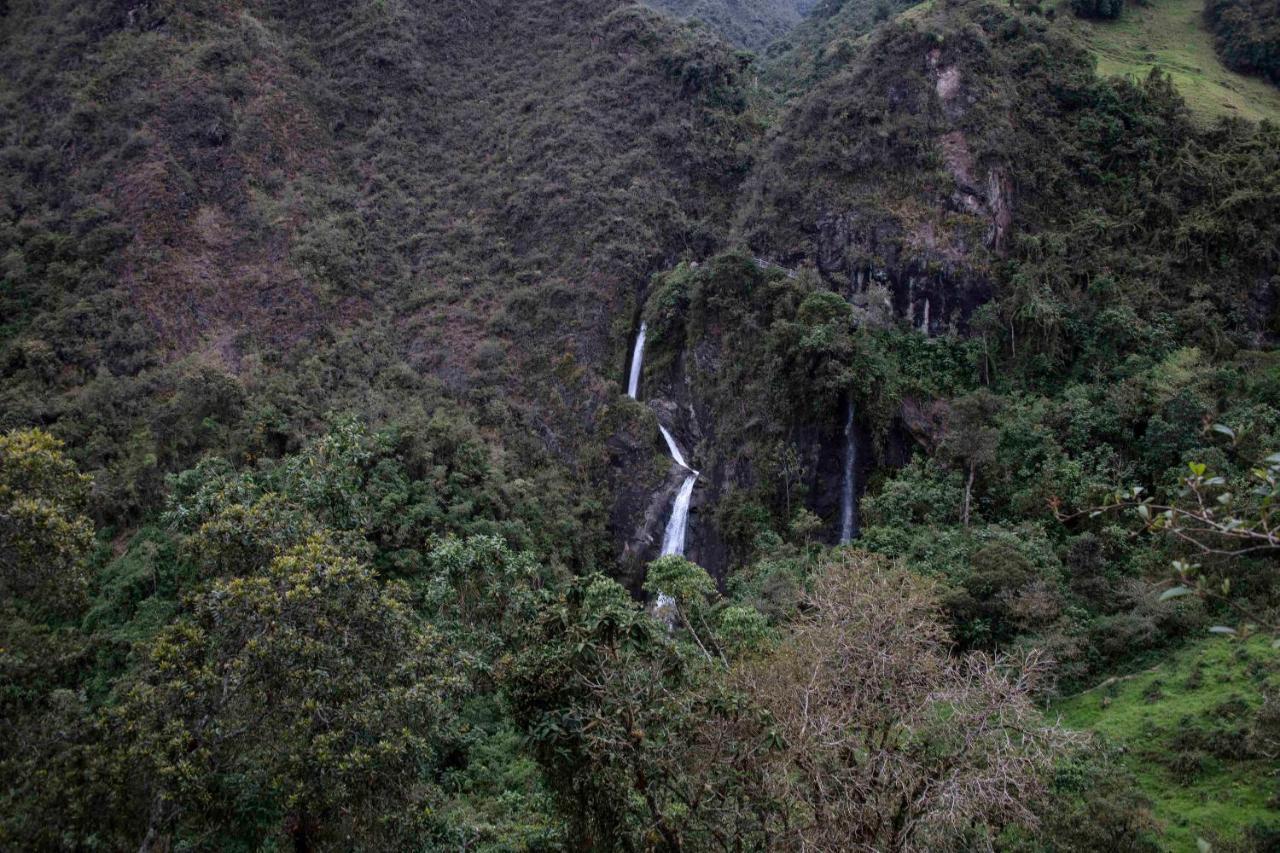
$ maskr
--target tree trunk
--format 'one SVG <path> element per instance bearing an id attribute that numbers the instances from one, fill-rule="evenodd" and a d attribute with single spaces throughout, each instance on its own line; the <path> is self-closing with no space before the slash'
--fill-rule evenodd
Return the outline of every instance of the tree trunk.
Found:
<path id="1" fill-rule="evenodd" d="M 303 812 L 295 815 L 290 829 L 293 845 L 294 853 L 310 853 L 313 849 L 309 831 L 310 827 L 307 815 Z"/>
<path id="2" fill-rule="evenodd" d="M 167 853 L 170 849 L 170 840 L 168 834 L 161 831 L 167 820 L 168 812 L 164 805 L 162 797 L 157 795 L 154 800 L 149 814 L 147 830 L 139 848 L 139 853 Z"/>

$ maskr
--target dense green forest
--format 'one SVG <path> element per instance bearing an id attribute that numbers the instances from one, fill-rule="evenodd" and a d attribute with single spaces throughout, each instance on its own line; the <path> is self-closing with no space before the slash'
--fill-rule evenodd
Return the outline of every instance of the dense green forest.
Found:
<path id="1" fill-rule="evenodd" d="M 1270 94 L 1280 17 L 1274 2 L 1127 5 L 975 0 L 348 0 L 0 0 L 0 850 L 724 850 L 1275 851 L 1280 841 L 1280 132 Z M 1211 67 L 1108 77 L 1105 45 L 1164 22 L 1202 34 Z M 1189 93 L 1177 81 L 1211 75 L 1218 84 Z"/>
<path id="2" fill-rule="evenodd" d="M 1223 62 L 1231 68 L 1247 73 L 1263 75 L 1280 87 L 1280 12 L 1275 3 L 1257 2 L 1225 2 L 1218 0 L 1206 5 L 1206 18 L 1216 37 L 1216 45 Z"/>

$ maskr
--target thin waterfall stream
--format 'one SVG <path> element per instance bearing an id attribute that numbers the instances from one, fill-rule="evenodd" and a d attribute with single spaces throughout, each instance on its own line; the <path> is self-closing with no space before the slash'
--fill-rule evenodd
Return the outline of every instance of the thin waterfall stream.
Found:
<path id="1" fill-rule="evenodd" d="M 630 369 L 628 395 L 633 399 L 638 399 L 639 384 L 642 370 L 643 355 L 646 333 L 646 324 L 642 320 L 637 336 L 633 352 Z"/>
<path id="2" fill-rule="evenodd" d="M 676 555 L 683 556 L 688 524 L 688 515 L 694 488 L 700 473 L 690 467 L 671 432 L 659 422 L 659 428 L 674 462 L 688 473 L 677 494 L 664 533 L 660 556 Z M 636 338 L 631 363 L 627 396 L 638 400 L 639 385 L 642 373 L 646 326 L 642 321 Z M 673 602 L 667 595 L 659 593 L 656 604 L 658 613 L 668 612 Z"/>
<path id="3" fill-rule="evenodd" d="M 676 463 L 683 468 L 691 470 L 679 448 L 671 434 L 663 425 L 659 424 L 660 431 L 668 447 L 670 454 Z"/>
<path id="4" fill-rule="evenodd" d="M 859 523 L 857 501 L 857 477 L 858 455 L 856 420 L 856 407 L 852 394 L 847 399 L 844 432 L 845 445 L 844 449 L 842 489 L 841 494 L 841 513 L 840 544 L 848 544 L 859 535 Z"/>
<path id="5" fill-rule="evenodd" d="M 683 466 L 689 472 L 673 504 L 672 512 L 665 530 L 661 552 L 661 556 L 674 555 L 683 555 L 684 551 L 688 513 L 693 490 L 699 476 L 698 472 Z"/>

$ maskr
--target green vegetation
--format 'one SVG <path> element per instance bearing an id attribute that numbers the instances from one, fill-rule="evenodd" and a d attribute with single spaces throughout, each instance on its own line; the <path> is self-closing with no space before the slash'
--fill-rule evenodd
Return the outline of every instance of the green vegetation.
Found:
<path id="1" fill-rule="evenodd" d="M 816 82 L 828 77 L 850 64 L 862 50 L 861 39 L 878 25 L 906 10 L 930 5 L 928 0 L 921 4 L 915 0 L 818 0 L 807 17 L 788 33 L 774 42 L 767 51 L 764 71 L 774 84 L 790 94 L 799 94 Z"/>
<path id="2" fill-rule="evenodd" d="M 1123 0 L 1072 0 L 1071 7 L 1078 17 L 1089 19 L 1114 20 L 1119 17 L 1124 8 Z"/>
<path id="3" fill-rule="evenodd" d="M 1275 846 L 1280 545 L 1280 123 L 1280 89 L 1223 68 L 1197 3 L 1088 7 L 1097 22 L 1036 3 L 662 0 L 356 0 L 344 3 L 0 1 L 0 714 L 0 848 L 43 850 L 1004 850 L 1265 850 Z M 1274 20 L 1263 4 L 1207 10 L 1224 58 L 1259 71 Z M 668 458 L 660 424 L 698 471 L 683 554 L 658 555 L 682 472 Z M 648 331 L 638 400 L 621 393 L 639 324 Z M 860 539 L 837 546 L 847 488 L 859 497 Z"/>
<path id="4" fill-rule="evenodd" d="M 1217 50 L 1224 63 L 1237 71 L 1263 75 L 1280 87 L 1280 17 L 1273 2 L 1269 3 L 1264 0 L 1249 2 L 1242 0 L 1212 0 L 1206 7 L 1205 17 L 1210 29 L 1215 33 Z"/>
<path id="5" fill-rule="evenodd" d="M 1101 74 L 1128 76 L 1140 79 L 1156 68 L 1169 75 L 1194 114 L 1206 121 L 1225 116 L 1258 121 L 1265 119 L 1280 122 L 1280 90 L 1264 81 L 1238 72 L 1264 69 L 1262 65 L 1248 66 L 1226 58 L 1226 53 L 1215 49 L 1215 36 L 1205 22 L 1206 3 L 1202 0 L 1155 0 L 1150 3 L 1127 3 L 1118 20 L 1099 22 L 1076 21 L 1071 29 L 1094 54 Z"/>
<path id="6" fill-rule="evenodd" d="M 681 19 L 700 21 L 732 43 L 753 50 L 759 50 L 774 42 L 800 23 L 813 0 L 645 0 L 648 5 Z"/>
<path id="7" fill-rule="evenodd" d="M 1278 730 L 1276 712 L 1280 686 L 1280 663 L 1264 637 L 1244 642 L 1204 640 L 1169 656 L 1152 668 L 1130 676 L 1109 679 L 1097 687 L 1051 706 L 1069 727 L 1092 730 L 1123 749 L 1123 760 L 1153 799 L 1154 815 L 1163 826 L 1168 849 L 1195 851 L 1197 838 L 1207 839 L 1224 848 L 1250 840 L 1263 850 L 1280 834 L 1274 800 L 1278 792 L 1275 768 Z"/>

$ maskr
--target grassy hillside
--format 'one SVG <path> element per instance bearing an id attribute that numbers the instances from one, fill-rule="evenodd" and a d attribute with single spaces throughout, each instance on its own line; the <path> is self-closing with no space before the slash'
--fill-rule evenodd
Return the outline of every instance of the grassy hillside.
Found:
<path id="1" fill-rule="evenodd" d="M 1157 66 L 1170 75 L 1191 109 L 1202 121 L 1224 116 L 1234 116 L 1257 121 L 1263 119 L 1280 120 L 1280 90 L 1263 79 L 1239 74 L 1225 67 L 1215 51 L 1213 37 L 1204 24 L 1204 0 L 1154 0 L 1148 4 L 1128 3 L 1118 21 L 1085 21 L 1073 17 L 1065 3 L 1060 5 L 1059 14 L 1097 57 L 1099 73 L 1109 75 L 1130 75 L 1141 78 Z"/>
<path id="2" fill-rule="evenodd" d="M 1276 704 L 1280 687 L 1280 662 L 1265 637 L 1241 643 L 1210 639 L 1191 645 L 1150 670 L 1129 677 L 1109 679 L 1101 685 L 1056 705 L 1068 726 L 1097 732 L 1124 748 L 1125 761 L 1154 805 L 1154 815 L 1162 823 L 1164 842 L 1170 850 L 1195 851 L 1197 838 L 1238 842 L 1252 832 L 1261 850 L 1280 840 L 1280 782 L 1275 761 Z M 1269 718 L 1259 714 L 1269 694 Z M 1271 743 L 1266 744 L 1269 719 Z"/>

